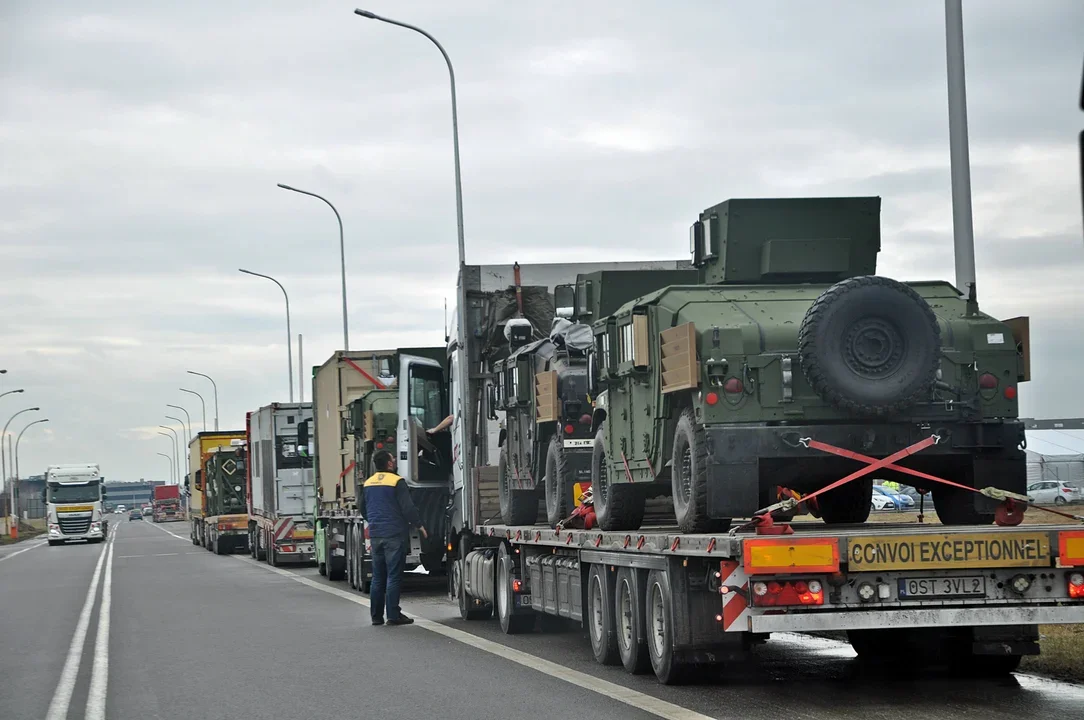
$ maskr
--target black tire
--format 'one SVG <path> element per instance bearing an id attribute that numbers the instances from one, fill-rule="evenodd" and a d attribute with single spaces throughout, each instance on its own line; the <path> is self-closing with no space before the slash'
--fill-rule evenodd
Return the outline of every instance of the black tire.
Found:
<path id="1" fill-rule="evenodd" d="M 813 390 L 828 403 L 845 411 L 862 416 L 880 416 L 900 413 L 930 395 L 940 361 L 941 338 L 936 316 L 926 301 L 909 286 L 885 277 L 862 276 L 849 278 L 833 285 L 820 295 L 806 313 L 799 330 L 798 347 L 802 371 Z"/>
<path id="2" fill-rule="evenodd" d="M 857 524 L 866 522 L 872 508 L 872 494 L 873 478 L 859 478 L 815 498 L 822 520 L 828 524 Z"/>
<path id="3" fill-rule="evenodd" d="M 256 539 L 257 531 L 255 527 L 250 527 L 248 535 L 248 544 L 249 542 L 248 550 L 251 558 L 255 559 L 257 544 Z"/>
<path id="4" fill-rule="evenodd" d="M 940 522 L 944 525 L 990 525 L 994 520 L 994 514 L 981 513 L 975 507 L 975 493 L 948 486 L 938 484 L 932 491 L 934 508 Z M 965 479 L 956 480 L 966 485 L 970 483 Z"/>
<path id="5" fill-rule="evenodd" d="M 636 570 L 626 567 L 618 568 L 616 577 L 614 605 L 618 655 L 626 671 L 632 674 L 640 674 L 646 672 L 651 666 L 646 645 L 644 618 L 645 591 Z"/>
<path id="6" fill-rule="evenodd" d="M 534 613 L 515 614 L 514 601 L 514 594 L 512 590 L 514 556 L 509 552 L 507 543 L 502 543 L 498 551 L 497 564 L 497 575 L 495 583 L 496 609 L 501 629 L 506 634 L 519 634 L 533 630 L 535 622 Z"/>
<path id="7" fill-rule="evenodd" d="M 362 555 L 359 559 L 358 565 L 359 569 L 358 589 L 362 594 L 370 595 L 372 586 L 371 569 L 371 565 Z"/>
<path id="8" fill-rule="evenodd" d="M 212 550 L 214 554 L 218 555 L 222 555 L 226 553 L 224 553 L 223 544 L 220 539 L 216 538 L 212 541 Z"/>
<path id="9" fill-rule="evenodd" d="M 696 421 L 692 408 L 686 408 L 679 417 L 675 430 L 672 455 L 671 474 L 673 501 L 677 523 L 680 529 L 687 533 L 722 532 L 729 528 L 730 519 L 713 519 L 708 516 L 708 465 L 706 436 L 702 425 Z"/>
<path id="10" fill-rule="evenodd" d="M 346 582 L 351 589 L 357 589 L 356 581 L 355 562 L 356 558 L 354 536 L 354 527 L 350 526 L 347 530 L 347 551 L 346 574 Z"/>
<path id="11" fill-rule="evenodd" d="M 1022 660 L 1022 655 L 971 655 L 952 666 L 953 673 L 959 676 L 976 679 L 986 679 L 1002 677 L 1017 671 Z"/>
<path id="12" fill-rule="evenodd" d="M 666 571 L 660 570 L 651 570 L 648 575 L 645 598 L 645 621 L 647 648 L 651 665 L 658 681 L 666 685 L 677 684 L 687 676 L 689 667 L 674 650 L 674 626 L 671 589 Z"/>
<path id="13" fill-rule="evenodd" d="M 325 556 L 327 564 L 327 576 L 329 580 L 336 581 L 342 581 L 345 577 L 345 556 L 341 557 L 333 555 L 330 546 L 330 541 L 328 538 L 329 533 L 325 535 L 325 540 L 327 551 Z"/>
<path id="14" fill-rule="evenodd" d="M 1067 500 L 1062 497 L 1058 496 L 1056 497 L 1055 498 L 1054 503 L 1057 507 L 1059 505 L 1063 505 L 1067 504 Z"/>
<path id="15" fill-rule="evenodd" d="M 463 579 L 464 567 L 464 560 L 458 559 L 454 563 L 452 580 L 454 590 L 457 596 L 461 618 L 468 621 L 477 621 L 489 619 L 492 615 L 493 610 L 492 605 L 477 605 L 472 598 L 468 597 Z"/>
<path id="16" fill-rule="evenodd" d="M 569 515 L 569 497 L 571 489 L 568 479 L 567 461 L 561 439 L 555 434 L 551 439 L 546 457 L 544 483 L 547 520 L 550 527 L 555 527 Z"/>
<path id="17" fill-rule="evenodd" d="M 266 536 L 262 530 L 262 528 L 255 533 L 253 540 L 255 541 L 256 545 L 253 551 L 253 555 L 257 561 L 266 561 L 267 553 L 267 547 Z"/>
<path id="18" fill-rule="evenodd" d="M 423 568 L 431 575 L 438 575 L 446 572 L 445 559 L 443 553 L 434 552 L 428 553 L 422 552 L 420 558 Z"/>
<path id="19" fill-rule="evenodd" d="M 603 665 L 616 665 L 620 660 L 617 649 L 617 642 L 613 610 L 614 585 L 612 576 L 604 565 L 592 564 L 589 574 L 584 617 L 594 656 L 597 662 Z"/>
<path id="20" fill-rule="evenodd" d="M 520 490 L 511 488 L 508 475 L 508 467 L 507 448 L 503 445 L 500 451 L 498 471 L 498 481 L 500 510 L 503 522 L 508 525 L 532 525 L 537 522 L 538 508 L 538 500 L 535 490 Z"/>
<path id="21" fill-rule="evenodd" d="M 612 482 L 606 455 L 606 423 L 602 422 L 593 441 L 591 468 L 592 492 L 595 512 L 599 527 L 607 531 L 637 530 L 643 522 L 646 498 L 642 490 L 633 483 L 627 482 Z"/>
<path id="22" fill-rule="evenodd" d="M 278 567 L 280 564 L 276 550 L 275 544 L 273 539 L 269 534 L 266 552 L 267 563 L 272 567 Z"/>

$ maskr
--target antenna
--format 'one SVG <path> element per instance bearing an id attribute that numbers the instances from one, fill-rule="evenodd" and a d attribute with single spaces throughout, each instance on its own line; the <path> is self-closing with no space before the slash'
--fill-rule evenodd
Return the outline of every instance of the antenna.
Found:
<path id="1" fill-rule="evenodd" d="M 443 324 L 444 330 L 444 338 L 446 344 L 449 341 L 450 337 L 448 326 L 447 299 L 445 296 L 444 301 L 444 320 Z"/>

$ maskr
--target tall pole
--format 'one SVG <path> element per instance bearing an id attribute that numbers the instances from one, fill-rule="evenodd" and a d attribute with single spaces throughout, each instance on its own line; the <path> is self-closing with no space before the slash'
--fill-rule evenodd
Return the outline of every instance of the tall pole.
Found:
<path id="1" fill-rule="evenodd" d="M 250 275 L 267 279 L 275 283 L 282 291 L 284 295 L 286 308 L 286 321 L 288 368 L 289 392 L 289 402 L 293 402 L 294 395 L 293 390 L 292 346 L 291 348 L 292 336 L 290 318 L 289 299 L 286 290 L 278 280 L 270 276 L 240 268 L 240 272 Z"/>
<path id="2" fill-rule="evenodd" d="M 214 428 L 216 432 L 219 430 L 219 410 L 218 403 L 217 386 L 214 380 L 209 375 L 189 370 L 188 373 L 206 378 L 210 381 L 213 387 L 215 411 Z"/>
<path id="3" fill-rule="evenodd" d="M 187 420 L 187 436 L 186 434 L 187 442 L 185 446 L 187 448 L 187 443 L 191 443 L 191 421 L 190 416 L 188 412 L 183 406 L 168 404 L 165 406 L 176 409 L 180 409 L 184 413 Z"/>
<path id="4" fill-rule="evenodd" d="M 321 195 L 284 184 L 278 183 L 279 188 L 314 197 L 326 203 L 333 211 L 338 222 L 340 233 L 341 284 L 343 327 L 343 349 L 349 351 L 346 276 L 345 253 L 343 227 L 340 214 L 333 204 Z"/>
<path id="5" fill-rule="evenodd" d="M 304 402 L 304 374 L 303 351 L 303 341 L 302 334 L 298 333 L 298 358 L 299 362 L 298 366 L 299 380 L 299 402 L 303 404 Z"/>
<path id="6" fill-rule="evenodd" d="M 945 0 L 947 77 L 950 143 L 951 175 L 956 284 L 969 300 L 976 300 L 976 276 L 974 238 L 971 193 L 967 120 L 962 8 L 961 0 Z"/>
<path id="7" fill-rule="evenodd" d="M 20 432 L 15 440 L 14 453 L 15 481 L 12 484 L 11 504 L 13 509 L 15 508 L 15 497 L 14 488 L 20 476 L 19 464 L 18 459 L 19 447 L 22 435 L 32 426 L 41 423 L 49 422 L 48 417 L 30 422 Z M 18 516 L 17 510 L 13 510 L 13 513 Z"/>
<path id="8" fill-rule="evenodd" d="M 469 354 L 466 342 L 466 273 L 464 228 L 456 95 L 454 69 L 448 54 L 436 38 L 417 26 L 387 18 L 365 10 L 356 9 L 355 14 L 367 18 L 398 26 L 421 34 L 435 45 L 443 57 L 448 68 L 451 94 L 452 128 L 457 216 L 457 232 L 459 268 L 457 288 L 457 342 L 459 358 L 456 382 L 461 403 L 458 413 L 454 409 L 454 398 L 452 398 L 454 418 L 453 423 L 464 423 L 463 437 L 466 443 L 459 455 L 458 462 L 464 479 L 471 471 L 471 462 L 468 458 L 468 447 L 472 446 L 473 411 L 474 407 L 469 379 Z M 468 488 L 469 484 L 464 481 L 463 487 Z M 450 430 L 455 433 L 455 424 Z"/>
<path id="9" fill-rule="evenodd" d="M 15 418 L 23 413 L 40 410 L 39 407 L 23 408 L 11 416 L 5 424 L 0 435 L 0 476 L 0 481 L 7 479 L 8 475 L 8 468 L 6 462 L 7 454 L 4 439 L 7 435 L 7 430 L 11 423 Z M 14 514 L 14 506 L 10 509 Z M 14 466 L 14 457 L 12 460 Z"/>
<path id="10" fill-rule="evenodd" d="M 7 395 L 12 394 L 23 393 L 25 389 L 13 389 L 15 390 L 11 390 L 0 393 L 0 397 L 3 397 Z"/>
<path id="11" fill-rule="evenodd" d="M 172 452 L 171 466 L 177 468 L 178 464 L 176 442 L 176 437 L 164 432 L 159 431 L 158 434 L 170 439 Z M 167 426 L 159 426 L 163 428 Z"/>
<path id="12" fill-rule="evenodd" d="M 201 403 L 202 415 L 201 427 L 203 432 L 206 432 L 206 405 L 203 396 L 199 393 L 193 390 L 182 388 L 180 388 L 180 391 L 192 394 L 198 397 Z"/>
<path id="13" fill-rule="evenodd" d="M 174 460 L 168 455 L 160 452 L 156 452 L 156 454 L 166 458 L 169 465 L 169 475 L 171 484 L 175 485 L 180 484 L 176 481 L 175 474 Z"/>
<path id="14" fill-rule="evenodd" d="M 176 430 L 168 426 L 160 425 L 159 427 L 170 431 L 173 437 L 174 443 L 175 463 L 177 464 L 178 474 L 180 469 L 179 463 L 180 453 L 179 444 L 179 438 Z"/>

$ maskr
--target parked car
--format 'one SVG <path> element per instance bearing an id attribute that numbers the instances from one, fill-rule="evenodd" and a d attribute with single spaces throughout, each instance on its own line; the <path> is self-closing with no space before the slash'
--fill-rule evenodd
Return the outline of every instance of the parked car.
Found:
<path id="1" fill-rule="evenodd" d="M 914 507 L 918 507 L 924 496 L 923 508 L 932 508 L 932 496 L 928 491 L 924 495 L 918 489 L 912 486 L 902 485 L 899 491 L 900 494 L 911 499 Z"/>
<path id="2" fill-rule="evenodd" d="M 142 512 L 138 509 L 132 509 L 129 513 L 129 521 L 136 520 L 142 520 Z"/>
<path id="3" fill-rule="evenodd" d="M 875 511 L 891 511 L 896 510 L 896 506 L 893 500 L 886 495 L 878 492 L 877 493 L 876 486 L 871 498 L 871 509 Z"/>
<path id="4" fill-rule="evenodd" d="M 1030 502 L 1036 504 L 1052 504 L 1059 505 L 1080 502 L 1083 496 L 1080 490 L 1060 481 L 1043 481 L 1031 484 L 1026 491 Z"/>
<path id="5" fill-rule="evenodd" d="M 873 485 L 873 496 L 875 498 L 879 495 L 887 499 L 888 503 L 884 509 L 900 511 L 914 507 L 914 501 L 909 497 L 886 487 L 881 485 Z M 877 509 L 875 503 L 873 508 Z"/>

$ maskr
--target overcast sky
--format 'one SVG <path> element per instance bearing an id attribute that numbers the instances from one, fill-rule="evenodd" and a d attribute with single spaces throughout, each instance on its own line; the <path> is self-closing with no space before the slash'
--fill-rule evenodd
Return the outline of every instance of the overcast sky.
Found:
<path id="1" fill-rule="evenodd" d="M 204 0 L 180 3 L 3 0 L 0 4 L 0 369 L 0 392 L 21 386 L 27 392 L 0 399 L 0 423 L 21 407 L 41 405 L 12 424 L 49 416 L 22 439 L 19 467 L 25 477 L 57 462 L 99 462 L 110 479 L 166 478 L 169 442 L 155 433 L 171 403 L 187 406 L 199 431 L 199 401 L 178 388 L 204 392 L 213 424 L 212 387 L 185 369 L 208 373 L 218 380 L 221 428 L 241 428 L 245 412 L 287 396 L 282 294 L 271 282 L 238 274 L 240 266 L 277 277 L 290 291 L 294 332 L 304 333 L 305 365 L 321 364 L 341 343 L 338 237 L 334 214 L 317 200 L 275 188 L 280 181 L 323 194 L 338 206 L 345 226 L 351 342 L 354 349 L 443 343 L 443 300 L 454 298 L 456 228 L 447 75 L 438 52 L 420 35 L 355 16 L 350 2 Z M 687 251 L 687 228 L 699 211 L 729 197 L 879 195 L 883 198 L 881 273 L 898 279 L 953 279 L 943 2 L 544 2 L 379 0 L 367 8 L 423 26 L 443 42 L 457 70 L 468 263 L 682 258 Z M 1084 4 L 1078 0 L 1011 2 L 964 2 L 979 301 L 995 317 L 1032 316 L 1033 381 L 1021 390 L 1021 413 L 1035 417 L 1084 416 L 1084 257 L 1076 138 L 1084 119 L 1078 108 L 1084 40 Z M 1084 433 L 1058 435 L 1057 444 L 1084 450 Z"/>

